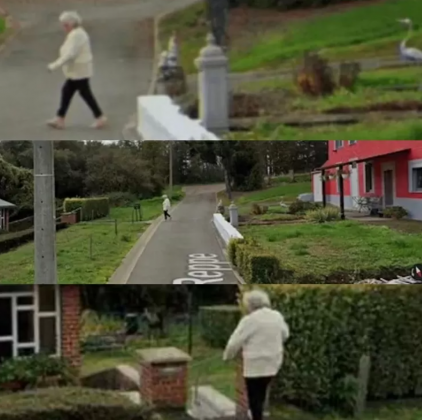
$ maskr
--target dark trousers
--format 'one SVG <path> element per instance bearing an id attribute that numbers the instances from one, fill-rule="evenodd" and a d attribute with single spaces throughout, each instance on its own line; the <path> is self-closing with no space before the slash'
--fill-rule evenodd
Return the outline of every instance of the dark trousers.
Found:
<path id="1" fill-rule="evenodd" d="M 248 397 L 250 412 L 251 410 L 252 420 L 263 420 L 265 404 L 268 389 L 272 379 L 272 377 L 259 377 L 255 378 L 245 378 L 247 394 Z"/>
<path id="2" fill-rule="evenodd" d="M 165 219 L 166 221 L 169 217 L 171 220 L 171 217 L 168 211 L 169 210 L 165 210 L 163 211 Z"/>
<path id="3" fill-rule="evenodd" d="M 73 97 L 77 91 L 86 103 L 91 110 L 95 118 L 99 118 L 103 116 L 103 113 L 98 104 L 92 92 L 89 79 L 72 80 L 68 79 L 64 84 L 62 88 L 61 96 L 61 100 L 60 107 L 57 113 L 58 117 L 64 118 L 66 115 Z"/>

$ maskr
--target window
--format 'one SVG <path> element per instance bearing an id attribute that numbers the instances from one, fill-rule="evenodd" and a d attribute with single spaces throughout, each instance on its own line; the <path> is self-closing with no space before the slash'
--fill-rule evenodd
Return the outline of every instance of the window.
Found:
<path id="1" fill-rule="evenodd" d="M 6 287 L 0 289 L 0 362 L 7 358 L 33 354 L 39 352 L 54 355 L 60 354 L 60 321 L 59 288 L 52 286 L 45 286 L 29 289 L 21 288 L 19 290 Z"/>
<path id="2" fill-rule="evenodd" d="M 349 145 L 353 145 L 357 143 L 357 140 L 351 140 L 353 141 L 349 141 Z"/>
<path id="3" fill-rule="evenodd" d="M 373 165 L 371 162 L 367 162 L 366 164 L 365 162 L 365 173 L 364 171 L 365 179 L 365 192 L 368 193 L 373 192 L 374 188 L 374 170 Z"/>
<path id="4" fill-rule="evenodd" d="M 412 177 L 413 191 L 420 192 L 422 192 L 422 167 L 418 167 L 420 168 L 413 168 L 412 171 Z"/>
<path id="5" fill-rule="evenodd" d="M 344 141 L 335 141 L 335 146 L 334 150 L 338 150 L 344 146 Z"/>

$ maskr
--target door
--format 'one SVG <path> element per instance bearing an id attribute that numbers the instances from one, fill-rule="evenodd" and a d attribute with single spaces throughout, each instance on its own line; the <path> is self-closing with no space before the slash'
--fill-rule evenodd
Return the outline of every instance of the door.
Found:
<path id="1" fill-rule="evenodd" d="M 358 203 L 357 199 L 359 198 L 359 182 L 358 171 L 358 167 L 354 168 L 351 167 L 350 172 L 350 181 L 351 195 L 353 203 L 353 208 L 358 208 Z"/>
<path id="2" fill-rule="evenodd" d="M 323 201 L 323 195 L 322 186 L 321 173 L 314 173 L 313 176 L 313 189 L 314 201 L 319 203 Z"/>
<path id="3" fill-rule="evenodd" d="M 384 194 L 384 200 L 385 206 L 393 206 L 394 204 L 394 171 L 391 169 L 386 169 L 388 170 L 384 170 L 383 174 Z"/>

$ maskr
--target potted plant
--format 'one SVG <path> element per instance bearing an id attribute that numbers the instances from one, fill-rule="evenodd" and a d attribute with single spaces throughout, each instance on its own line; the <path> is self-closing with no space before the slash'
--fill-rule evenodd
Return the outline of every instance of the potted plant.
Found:
<path id="1" fill-rule="evenodd" d="M 330 172 L 328 176 L 329 180 L 333 180 L 337 177 L 336 176 L 334 172 Z"/>
<path id="2" fill-rule="evenodd" d="M 343 177 L 342 178 L 346 180 L 347 179 L 350 177 L 350 172 L 347 170 L 342 169 L 344 170 L 339 170 L 339 174 Z"/>

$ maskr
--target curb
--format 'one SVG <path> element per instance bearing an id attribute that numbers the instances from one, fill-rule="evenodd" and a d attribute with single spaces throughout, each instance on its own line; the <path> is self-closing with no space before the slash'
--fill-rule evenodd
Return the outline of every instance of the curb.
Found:
<path id="1" fill-rule="evenodd" d="M 8 43 L 12 41 L 17 35 L 20 32 L 21 28 L 19 22 L 12 17 L 7 10 L 2 7 L 0 7 L 0 16 L 4 18 L 5 18 L 6 27 L 4 35 L 5 37 L 1 44 L 0 45 L 0 53 L 4 50 Z"/>
<path id="2" fill-rule="evenodd" d="M 107 284 L 118 285 L 127 284 L 132 273 L 136 265 L 146 248 L 148 244 L 161 224 L 164 220 L 163 216 L 157 217 L 143 233 L 129 252 L 123 259 L 120 265 L 108 280 Z M 176 209 L 183 200 L 182 200 L 172 208 Z"/>

